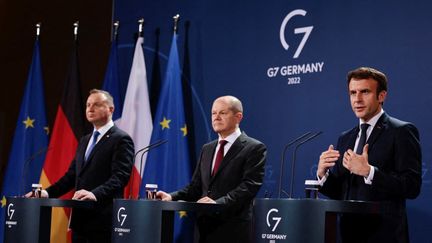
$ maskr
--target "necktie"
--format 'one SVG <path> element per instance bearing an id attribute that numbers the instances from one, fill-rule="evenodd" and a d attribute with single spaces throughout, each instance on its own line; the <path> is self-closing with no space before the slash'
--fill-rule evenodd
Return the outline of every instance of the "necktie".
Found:
<path id="1" fill-rule="evenodd" d="M 360 127 L 361 129 L 361 134 L 356 151 L 357 154 L 362 154 L 363 152 L 363 147 L 365 146 L 367 139 L 367 130 L 370 125 L 366 123 L 362 123 Z"/>
<path id="2" fill-rule="evenodd" d="M 93 134 L 92 139 L 93 137 L 92 142 L 88 150 L 85 155 L 85 161 L 87 161 L 89 156 L 91 153 L 93 149 L 96 144 L 98 137 L 101 134 L 97 131 L 96 130 Z"/>
<path id="3" fill-rule="evenodd" d="M 217 152 L 214 166 L 212 174 L 213 177 L 215 175 L 223 159 L 224 155 L 224 146 L 225 146 L 227 142 L 226 140 L 223 140 L 219 141 L 220 146 L 218 152 Z"/>

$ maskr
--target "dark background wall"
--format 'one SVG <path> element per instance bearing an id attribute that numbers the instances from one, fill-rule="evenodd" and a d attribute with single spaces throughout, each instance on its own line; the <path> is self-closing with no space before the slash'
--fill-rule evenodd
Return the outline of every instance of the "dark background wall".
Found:
<path id="1" fill-rule="evenodd" d="M 211 103 L 218 95 L 233 94 L 242 99 L 245 109 L 245 118 L 241 126 L 248 134 L 265 142 L 268 147 L 268 155 L 265 183 L 259 196 L 263 196 L 265 191 L 277 194 L 280 158 L 283 147 L 290 140 L 309 130 L 324 132 L 321 136 L 299 149 L 294 190 L 296 198 L 303 195 L 303 181 L 314 177 L 318 155 L 330 144 L 334 144 L 341 131 L 351 128 L 357 123 L 349 105 L 345 76 L 348 71 L 359 66 L 373 66 L 387 73 L 389 80 L 389 94 L 384 107 L 386 112 L 401 119 L 414 122 L 420 130 L 423 153 L 423 185 L 421 195 L 407 204 L 412 242 L 425 242 L 432 227 L 429 223 L 432 216 L 432 177 L 430 171 L 432 156 L 432 118 L 430 110 L 432 98 L 428 91 L 432 89 L 431 56 L 432 33 L 429 29 L 432 22 L 432 3 L 427 0 L 411 1 L 350 1 L 296 0 L 252 1 L 138 0 L 116 1 L 112 8 L 110 1 L 76 1 L 72 3 L 12 1 L 0 0 L 0 82 L 2 86 L 0 98 L 0 140 L 1 175 L 4 169 L 30 63 L 35 33 L 34 23 L 43 22 L 41 41 L 42 62 L 44 74 L 48 116 L 51 127 L 59 100 L 72 43 L 72 22 L 80 20 L 80 61 L 84 95 L 91 88 L 101 86 L 109 51 L 111 18 L 120 20 L 119 51 L 121 80 L 126 82 L 129 74 L 138 25 L 137 20 L 144 16 L 146 23 L 144 29 L 144 51 L 152 96 L 157 97 L 157 82 L 164 73 L 172 35 L 172 15 L 181 14 L 178 43 L 183 74 L 191 91 L 193 125 L 195 147 L 198 151 L 201 145 L 215 137 L 209 123 Z M 322 71 L 312 73 L 281 75 L 280 67 L 324 62 Z M 284 50 L 279 37 L 282 20 L 295 9 L 304 9 L 307 15 L 293 17 L 286 26 L 284 35 L 291 48 Z M 301 41 L 304 34 L 295 34 L 294 29 L 309 26 L 314 27 L 299 57 L 292 58 Z M 288 151 L 283 188 L 289 189 L 289 165 L 292 151 Z M 274 67 L 279 67 L 279 73 L 273 77 L 267 72 Z M 288 84 L 289 78 L 298 78 L 300 84 Z"/>
<path id="2" fill-rule="evenodd" d="M 8 158 L 12 138 L 27 77 L 32 55 L 32 50 L 36 34 L 35 24 L 40 21 L 42 25 L 40 40 L 43 74 L 45 85 L 47 115 L 50 126 L 52 128 L 67 70 L 73 39 L 73 23 L 78 20 L 80 25 L 78 37 L 79 41 L 79 58 L 81 74 L 83 98 L 87 96 L 88 90 L 101 86 L 109 52 L 111 34 L 112 12 L 112 2 L 103 0 L 89 1 L 82 0 L 68 1 L 32 1 L 20 0 L 12 1 L 0 0 L 0 82 L 1 86 L 0 105 L 0 178 L 2 178 Z"/>
<path id="3" fill-rule="evenodd" d="M 196 149 L 215 136 L 209 128 L 210 111 L 212 102 L 218 95 L 229 94 L 237 95 L 243 102 L 246 116 L 240 127 L 248 134 L 263 141 L 269 147 L 265 181 L 259 196 L 263 196 L 266 191 L 276 196 L 280 172 L 279 167 L 283 148 L 288 141 L 308 131 L 323 131 L 323 135 L 298 149 L 294 191 L 294 197 L 303 197 L 304 180 L 314 178 L 319 154 L 331 144 L 335 144 L 340 133 L 355 126 L 358 122 L 350 108 L 346 82 L 346 72 L 360 66 L 372 66 L 385 72 L 390 80 L 389 93 L 383 109 L 391 115 L 412 122 L 420 129 L 423 152 L 423 183 L 421 195 L 416 199 L 407 202 L 412 242 L 425 242 L 432 226 L 428 223 L 432 217 L 432 179 L 430 171 L 432 156 L 432 118 L 430 110 L 432 97 L 429 93 L 432 87 L 431 58 L 432 31 L 430 31 L 432 2 L 425 0 L 408 2 L 404 1 L 289 0 L 257 1 L 243 1 L 221 0 L 216 1 L 131 0 L 115 2 L 114 18 L 120 20 L 122 27 L 120 38 L 120 61 L 124 66 L 121 71 L 121 77 L 127 77 L 138 19 L 144 17 L 146 21 L 144 50 L 149 78 L 159 70 L 163 75 L 172 35 L 172 17 L 178 12 L 181 16 L 178 44 L 182 66 L 189 85 L 196 92 L 191 94 L 193 110 Z M 281 67 L 323 63 L 322 70 L 315 72 L 283 75 Z M 288 21 L 283 34 L 290 47 L 286 51 L 281 44 L 280 31 L 283 20 L 291 12 L 299 9 L 306 11 L 306 16 L 297 15 Z M 298 58 L 293 57 L 305 34 L 295 34 L 295 28 L 314 27 Z M 287 154 L 283 188 L 289 191 L 290 169 L 292 149 Z M 279 68 L 277 76 L 272 76 L 268 71 L 275 66 Z M 155 69 L 155 61 L 159 61 L 159 68 Z M 289 84 L 290 79 L 301 83 Z M 155 80 L 149 79 L 152 87 Z"/>

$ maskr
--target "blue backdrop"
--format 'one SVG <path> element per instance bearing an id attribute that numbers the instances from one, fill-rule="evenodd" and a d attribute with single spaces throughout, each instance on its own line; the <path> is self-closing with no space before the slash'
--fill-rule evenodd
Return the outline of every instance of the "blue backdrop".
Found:
<path id="1" fill-rule="evenodd" d="M 348 1 L 340 0 L 328 1 L 318 0 L 242 1 L 220 0 L 216 1 L 131 0 L 115 2 L 114 19 L 120 20 L 119 49 L 120 76 L 126 83 L 129 73 L 139 18 L 145 17 L 144 36 L 144 51 L 152 95 L 157 94 L 158 84 L 165 71 L 172 34 L 172 15 L 181 14 L 178 43 L 183 76 L 187 81 L 191 90 L 188 96 L 192 100 L 194 128 L 194 144 L 197 151 L 206 142 L 217 136 L 211 131 L 210 112 L 212 101 L 220 95 L 231 94 L 241 98 L 245 108 L 245 118 L 240 127 L 248 134 L 264 142 L 268 147 L 268 158 L 265 182 L 259 196 L 266 191 L 277 194 L 280 161 L 283 148 L 288 141 L 307 131 L 323 131 L 322 135 L 299 149 L 296 171 L 294 197 L 303 197 L 303 180 L 314 178 L 319 154 L 331 144 L 335 144 L 340 133 L 356 125 L 357 121 L 350 108 L 346 82 L 346 72 L 360 66 L 371 66 L 385 72 L 389 79 L 389 92 L 384 108 L 390 115 L 415 123 L 420 130 L 423 153 L 423 183 L 421 195 L 415 200 L 408 201 L 408 212 L 412 242 L 426 242 L 432 229 L 432 201 L 430 165 L 431 157 L 431 113 L 432 97 L 428 92 L 432 90 L 431 57 L 432 30 L 430 32 L 432 2 L 427 0 L 411 1 Z M 289 171 L 292 151 L 288 152 L 283 188 L 289 190 Z"/>

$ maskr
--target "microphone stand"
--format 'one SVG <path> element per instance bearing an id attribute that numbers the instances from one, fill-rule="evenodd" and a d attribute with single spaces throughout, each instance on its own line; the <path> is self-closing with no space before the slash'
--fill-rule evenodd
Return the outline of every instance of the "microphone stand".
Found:
<path id="1" fill-rule="evenodd" d="M 159 140 L 154 143 L 144 147 L 140 149 L 135 153 L 133 163 L 135 167 L 136 156 L 137 158 L 138 154 L 142 152 L 141 161 L 140 159 L 139 175 L 142 176 L 141 174 L 143 159 L 143 155 L 149 151 L 149 150 L 159 146 L 167 142 L 168 140 L 164 139 L 166 140 Z M 133 198 L 132 197 L 133 179 L 134 173 L 132 173 L 131 180 L 130 179 L 131 183 L 129 193 L 129 199 Z"/>
<path id="2" fill-rule="evenodd" d="M 293 152 L 292 159 L 291 178 L 290 185 L 290 189 L 289 198 L 291 198 L 293 197 L 293 193 L 294 179 L 295 172 L 296 156 L 298 148 L 305 143 L 313 139 L 323 133 L 320 131 L 310 136 L 297 144 Z"/>
<path id="3" fill-rule="evenodd" d="M 41 154 L 51 149 L 52 148 L 47 146 L 40 149 L 33 154 L 29 157 L 28 158 L 28 159 L 24 161 L 22 172 L 23 179 L 22 183 L 21 188 L 23 195 L 26 193 L 25 190 L 26 179 L 28 172 L 28 168 L 27 168 L 30 162 L 34 160 L 36 158 Z"/>
<path id="4" fill-rule="evenodd" d="M 289 143 L 285 145 L 282 155 L 281 159 L 280 168 L 279 184 L 278 193 L 278 198 L 281 198 L 282 185 L 282 181 L 284 169 L 285 158 L 285 154 L 288 148 L 295 143 L 302 139 L 311 134 L 310 130 L 309 132 L 306 133 L 289 142 Z"/>

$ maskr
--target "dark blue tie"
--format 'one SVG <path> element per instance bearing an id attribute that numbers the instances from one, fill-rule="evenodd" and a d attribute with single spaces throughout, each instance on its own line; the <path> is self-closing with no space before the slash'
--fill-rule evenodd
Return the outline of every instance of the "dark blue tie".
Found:
<path id="1" fill-rule="evenodd" d="M 93 136 L 92 142 L 88 150 L 85 155 L 85 161 L 87 161 L 89 156 L 91 153 L 93 149 L 97 142 L 98 136 L 101 134 L 97 131 L 94 132 L 92 138 Z"/>
<path id="2" fill-rule="evenodd" d="M 356 151 L 357 154 L 362 154 L 363 152 L 363 147 L 365 146 L 367 139 L 367 130 L 370 125 L 366 123 L 362 123 L 360 127 L 361 129 L 361 134 Z"/>

